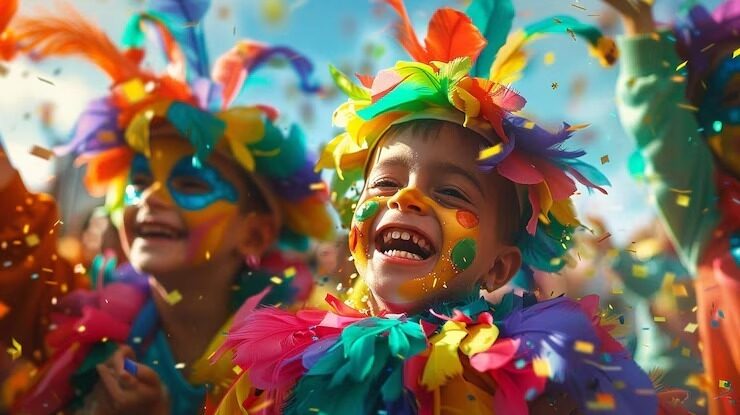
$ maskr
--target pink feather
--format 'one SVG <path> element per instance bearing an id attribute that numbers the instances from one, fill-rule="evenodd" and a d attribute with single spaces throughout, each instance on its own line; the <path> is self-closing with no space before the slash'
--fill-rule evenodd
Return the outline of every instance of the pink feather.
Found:
<path id="1" fill-rule="evenodd" d="M 541 172 L 544 177 L 552 196 L 553 200 L 558 201 L 567 199 L 577 191 L 574 181 L 566 175 L 563 171 L 546 160 L 540 158 L 535 161 L 537 169 Z"/>
<path id="2" fill-rule="evenodd" d="M 546 179 L 531 159 L 517 150 L 513 150 L 497 167 L 498 173 L 515 183 L 530 185 L 540 183 Z"/>

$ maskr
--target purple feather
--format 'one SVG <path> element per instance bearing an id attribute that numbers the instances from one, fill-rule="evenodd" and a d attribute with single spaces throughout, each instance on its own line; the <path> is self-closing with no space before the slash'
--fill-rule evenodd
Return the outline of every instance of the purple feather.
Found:
<path id="1" fill-rule="evenodd" d="M 93 100 L 87 106 L 78 119 L 71 138 L 70 142 L 55 149 L 56 154 L 65 155 L 71 153 L 79 154 L 90 153 L 95 153 L 125 144 L 122 132 L 118 125 L 118 110 L 112 105 L 107 97 Z"/>
<path id="2" fill-rule="evenodd" d="M 299 78 L 300 86 L 301 90 L 307 93 L 315 93 L 320 91 L 320 86 L 312 80 L 313 70 L 313 65 L 308 58 L 291 48 L 282 46 L 267 47 L 256 57 L 252 63 L 252 71 L 268 62 L 272 59 L 279 57 L 286 59 L 293 68 Z"/>
<path id="3" fill-rule="evenodd" d="M 322 358 L 323 358 L 327 350 L 337 343 L 339 336 L 326 337 L 310 345 L 302 354 L 302 363 L 307 372 Z"/>
<path id="4" fill-rule="evenodd" d="M 315 191 L 311 189 L 311 185 L 321 181 L 321 177 L 314 169 L 314 158 L 307 157 L 302 166 L 294 171 L 291 175 L 285 178 L 275 178 L 270 180 L 273 189 L 281 198 L 291 202 L 298 202 L 307 197 L 311 196 Z"/>

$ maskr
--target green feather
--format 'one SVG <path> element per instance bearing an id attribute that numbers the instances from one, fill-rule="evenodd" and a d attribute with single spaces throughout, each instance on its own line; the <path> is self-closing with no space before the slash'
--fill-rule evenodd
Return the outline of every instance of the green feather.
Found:
<path id="1" fill-rule="evenodd" d="M 342 91 L 350 98 L 356 100 L 370 100 L 371 96 L 369 90 L 358 85 L 352 82 L 349 77 L 340 71 L 334 66 L 330 64 L 329 67 L 329 71 L 337 87 Z"/>
<path id="2" fill-rule="evenodd" d="M 475 63 L 471 76 L 489 79 L 490 69 L 500 48 L 504 45 L 511 30 L 513 20 L 515 14 L 513 5 L 511 0 L 474 0 L 467 9 L 466 13 L 472 20 L 475 25 L 487 40 L 487 44 Z"/>
<path id="3" fill-rule="evenodd" d="M 265 123 L 265 131 L 263 139 L 248 147 L 255 157 L 255 161 L 257 172 L 270 178 L 274 178 L 283 179 L 292 176 L 295 170 L 304 166 L 306 158 L 306 154 L 305 138 L 301 129 L 296 125 L 292 125 L 286 138 L 274 124 L 266 120 Z"/>
<path id="4" fill-rule="evenodd" d="M 195 150 L 195 159 L 200 163 L 204 162 L 215 148 L 216 143 L 223 136 L 226 126 L 225 122 L 219 119 L 214 115 L 185 103 L 176 101 L 169 106 L 166 117 L 169 121 L 183 137 L 187 138 Z"/>

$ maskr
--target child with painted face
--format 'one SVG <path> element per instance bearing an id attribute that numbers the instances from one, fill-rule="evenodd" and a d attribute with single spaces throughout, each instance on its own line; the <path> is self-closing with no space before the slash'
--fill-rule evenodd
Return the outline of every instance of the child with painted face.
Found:
<path id="1" fill-rule="evenodd" d="M 604 0 L 622 16 L 625 28 L 620 47 L 624 54 L 617 90 L 620 117 L 625 129 L 633 135 L 645 166 L 645 173 L 656 175 L 647 182 L 670 236 L 686 268 L 696 277 L 697 317 L 706 380 L 707 404 L 710 414 L 737 414 L 737 391 L 732 385 L 740 384 L 740 259 L 737 248 L 740 234 L 740 184 L 740 139 L 740 60 L 736 57 L 740 42 L 740 1 L 725 0 L 711 13 L 699 5 L 691 9 L 686 20 L 666 29 L 658 28 L 653 18 L 651 2 L 639 1 L 632 4 L 618 0 Z"/>
<path id="2" fill-rule="evenodd" d="M 208 1 L 190 4 L 181 11 L 199 10 L 196 16 L 172 9 L 170 2 L 152 2 L 148 11 L 133 16 L 124 34 L 125 51 L 119 51 L 98 28 L 68 8 L 57 15 L 18 18 L 13 27 L 19 50 L 39 58 L 70 54 L 89 58 L 114 80 L 109 95 L 90 103 L 80 118 L 66 151 L 75 152 L 87 166 L 85 184 L 93 194 L 107 193 L 106 204 L 119 230 L 129 263 L 115 270 L 105 268 L 93 277 L 96 291 L 72 293 L 60 302 L 66 313 L 55 317 L 56 328 L 47 337 L 54 354 L 37 376 L 35 386 L 14 406 L 17 413 L 54 413 L 65 409 L 97 414 L 163 413 L 190 414 L 208 411 L 236 375 L 229 354 L 211 363 L 208 359 L 225 338 L 238 306 L 265 304 L 287 306 L 309 296 L 312 280 L 306 266 L 287 257 L 282 249 L 306 249 L 309 238 L 330 239 L 335 229 L 326 195 L 297 125 L 285 133 L 276 126 L 277 111 L 265 106 L 231 106 L 245 82 L 244 73 L 275 57 L 287 58 L 294 66 L 307 93 L 318 91 L 310 80 L 312 64 L 293 50 L 244 41 L 217 60 L 211 77 L 199 22 L 207 10 Z M 151 27 L 160 37 L 170 64 L 167 74 L 156 74 L 140 67 L 144 56 L 144 29 Z"/>
<path id="3" fill-rule="evenodd" d="M 340 179 L 354 177 L 361 170 L 365 183 L 350 224 L 349 245 L 360 278 L 369 288 L 364 302 L 355 309 L 328 296 L 332 311 L 304 310 L 295 315 L 275 309 L 255 310 L 235 323 L 222 350 L 234 350 L 235 362 L 245 371 L 221 403 L 218 414 L 266 412 L 271 413 L 375 414 L 530 413 L 657 413 L 657 398 L 651 382 L 607 331 L 598 312 L 598 298 L 591 296 L 576 302 L 565 297 L 538 303 L 534 296 L 506 296 L 499 305 L 490 304 L 478 296 L 481 287 L 492 291 L 506 283 L 522 263 L 542 269 L 557 269 L 563 265 L 572 232 L 578 225 L 570 198 L 576 191 L 576 180 L 595 190 L 608 183 L 600 173 L 578 159 L 584 153 L 560 148 L 571 135 L 567 128 L 555 134 L 511 113 L 524 107 L 524 99 L 489 76 L 489 68 L 506 63 L 493 59 L 513 18 L 511 2 L 473 2 L 468 15 L 446 7 L 433 14 L 424 46 L 417 41 L 402 2 L 388 1 L 401 16 L 400 41 L 415 61 L 401 62 L 358 85 L 333 68 L 335 82 L 350 98 L 334 113 L 334 122 L 345 131 L 328 144 L 317 166 L 336 169 Z"/>

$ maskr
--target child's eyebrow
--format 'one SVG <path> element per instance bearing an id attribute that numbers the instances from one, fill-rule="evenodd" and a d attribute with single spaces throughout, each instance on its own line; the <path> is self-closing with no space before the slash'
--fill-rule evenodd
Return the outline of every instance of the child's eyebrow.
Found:
<path id="1" fill-rule="evenodd" d="M 482 194 L 484 193 L 480 181 L 471 173 L 467 170 L 454 163 L 448 162 L 438 162 L 432 164 L 433 171 L 439 172 L 439 174 L 456 174 L 464 177 L 474 185 L 478 191 Z"/>

